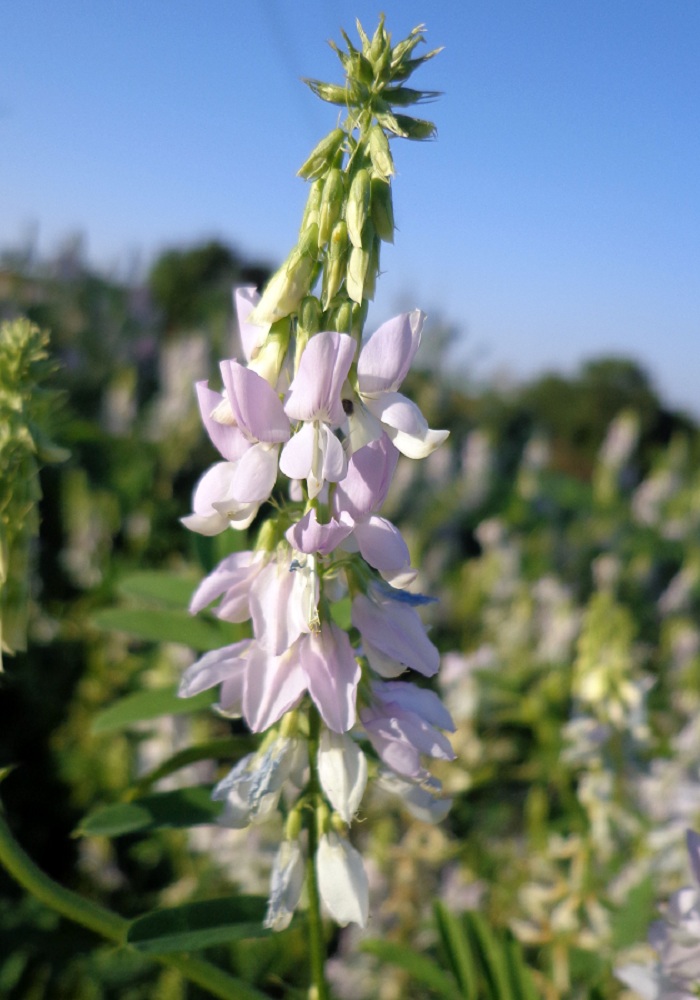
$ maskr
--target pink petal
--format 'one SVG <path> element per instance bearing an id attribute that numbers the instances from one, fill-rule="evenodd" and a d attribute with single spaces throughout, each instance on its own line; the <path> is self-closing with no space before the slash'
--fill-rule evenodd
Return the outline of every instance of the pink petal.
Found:
<path id="1" fill-rule="evenodd" d="M 440 445 L 449 435 L 448 430 L 431 430 L 419 408 L 411 401 L 398 392 L 386 392 L 376 398 L 366 398 L 365 403 L 375 417 L 381 421 L 395 446 L 403 454 L 410 458 L 419 459 L 426 457 Z"/>
<path id="2" fill-rule="evenodd" d="M 221 394 L 209 389 L 207 382 L 197 382 L 195 386 L 201 417 L 211 441 L 224 458 L 229 461 L 234 461 L 239 458 L 248 447 L 249 443 L 239 428 L 232 425 L 223 424 L 213 419 L 211 414 L 221 403 L 223 398 Z"/>
<path id="3" fill-rule="evenodd" d="M 237 464 L 235 475 L 230 492 L 231 496 L 242 503 L 262 502 L 268 498 L 276 482 L 278 466 L 276 448 L 262 443 L 251 446 L 245 453 Z"/>
<path id="4" fill-rule="evenodd" d="M 454 731 L 455 727 L 450 714 L 436 693 L 426 688 L 421 688 L 411 683 L 394 681 L 373 685 L 373 690 L 385 706 L 389 704 L 398 706 L 402 711 L 409 712 L 419 716 L 429 724 L 445 730 Z"/>
<path id="5" fill-rule="evenodd" d="M 281 471 L 291 479 L 305 480 L 311 471 L 315 449 L 316 434 L 313 423 L 304 423 L 301 427 L 284 446 L 280 455 L 279 466 Z"/>
<path id="6" fill-rule="evenodd" d="M 419 309 L 409 313 L 405 313 L 386 322 L 371 336 L 360 352 L 357 368 L 360 393 L 371 394 L 388 391 L 395 391 L 405 378 L 420 344 L 421 334 L 425 316 Z"/>
<path id="7" fill-rule="evenodd" d="M 304 601 L 305 594 L 298 574 L 272 560 L 256 577 L 250 589 L 250 606 L 255 636 L 272 656 L 278 656 L 285 652 L 303 632 L 308 632 L 310 627 L 307 616 L 308 607 Z"/>
<path id="8" fill-rule="evenodd" d="M 355 342 L 349 335 L 328 331 L 311 336 L 302 354 L 297 372 L 291 384 L 288 397 L 284 407 L 289 419 L 306 421 L 318 419 L 337 427 L 344 423 L 345 417 L 342 405 L 341 391 L 350 369 L 355 352 Z"/>
<path id="9" fill-rule="evenodd" d="M 310 554 L 316 553 L 327 555 L 335 549 L 353 530 L 353 522 L 349 515 L 342 513 L 339 519 L 332 518 L 328 524 L 319 524 L 316 511 L 311 508 L 300 521 L 288 529 L 285 536 L 292 547 L 298 551 Z"/>
<path id="10" fill-rule="evenodd" d="M 248 322 L 248 317 L 261 298 L 254 286 L 244 286 L 235 289 L 234 300 L 241 343 L 246 360 L 254 358 L 268 333 L 269 327 L 255 325 Z"/>
<path id="11" fill-rule="evenodd" d="M 416 670 L 426 676 L 433 676 L 439 668 L 439 652 L 428 638 L 422 622 L 413 608 L 390 601 L 375 602 L 360 593 L 352 603 L 352 624 L 361 632 L 363 644 L 371 645 L 382 655 L 399 664 Z"/>
<path id="12" fill-rule="evenodd" d="M 235 675 L 245 668 L 246 662 L 246 655 L 251 644 L 251 640 L 245 640 L 207 653 L 189 667 L 183 674 L 178 693 L 180 697 L 190 697 L 214 686 Z"/>
<path id="13" fill-rule="evenodd" d="M 410 554 L 403 538 L 397 528 L 387 520 L 375 515 L 355 524 L 353 533 L 361 554 L 368 564 L 381 572 L 396 572 L 410 567 Z"/>
<path id="14" fill-rule="evenodd" d="M 280 443 L 288 440 L 290 433 L 289 421 L 277 394 L 267 381 L 255 372 L 244 367 L 234 360 L 220 362 L 220 368 L 227 395 L 236 423 L 248 436 L 250 440 L 272 443 Z"/>
<path id="15" fill-rule="evenodd" d="M 347 634 L 334 624 L 323 623 L 320 632 L 303 636 L 299 641 L 299 660 L 306 675 L 309 692 L 327 726 L 337 732 L 344 732 L 350 729 L 355 721 L 355 709 L 356 691 L 361 672 Z"/>
<path id="16" fill-rule="evenodd" d="M 225 559 L 209 574 L 201 582 L 192 596 L 189 607 L 189 611 L 194 614 L 202 610 L 227 591 L 240 590 L 245 602 L 245 608 L 247 612 L 248 594 L 248 582 L 251 564 L 254 557 L 254 553 L 246 551 L 232 554 Z M 249 616 L 248 612 L 241 617 L 227 618 L 231 621 L 245 621 Z M 232 596 L 228 595 L 229 601 Z"/>
<path id="17" fill-rule="evenodd" d="M 298 700 L 306 689 L 306 677 L 295 647 L 291 647 L 280 657 L 269 656 L 264 650 L 258 648 L 252 657 L 245 678 L 243 698 L 243 713 L 247 723 L 253 732 L 261 732 L 279 720 Z"/>
<path id="18" fill-rule="evenodd" d="M 337 482 L 344 477 L 347 466 L 347 460 L 341 442 L 327 425 L 321 423 L 318 427 L 318 445 L 321 456 L 321 476 L 319 477 L 321 482 Z"/>
<path id="19" fill-rule="evenodd" d="M 341 510 L 346 511 L 357 520 L 380 509 L 386 498 L 398 460 L 398 451 L 392 444 L 386 433 L 382 432 L 381 438 L 370 443 L 354 452 L 348 462 L 347 472 L 344 478 L 339 482 L 333 498 L 333 508 L 335 513 Z"/>

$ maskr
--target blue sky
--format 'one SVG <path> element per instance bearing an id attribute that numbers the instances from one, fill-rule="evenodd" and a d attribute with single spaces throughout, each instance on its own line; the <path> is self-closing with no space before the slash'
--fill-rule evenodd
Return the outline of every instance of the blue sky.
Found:
<path id="1" fill-rule="evenodd" d="M 339 79 L 339 63 L 325 42 L 345 27 L 353 37 L 355 16 L 372 32 L 382 8 L 395 40 L 426 21 L 430 46 L 446 49 L 416 75 L 416 84 L 445 94 L 423 111 L 439 125 L 436 143 L 394 143 L 397 243 L 383 256 L 384 273 L 369 324 L 377 323 L 399 307 L 418 305 L 461 330 L 458 354 L 469 377 L 481 379 L 495 372 L 523 378 L 544 369 L 571 370 L 582 359 L 608 352 L 633 356 L 645 364 L 666 401 L 700 415 L 700 4 L 695 0 L 386 0 L 385 4 L 323 0 L 120 0 L 24 0 L 2 5 L 0 41 L 0 246 L 16 246 L 34 228 L 41 251 L 50 252 L 75 230 L 84 233 L 90 260 L 122 270 L 136 256 L 145 264 L 163 247 L 217 235 L 248 255 L 277 262 L 293 245 L 305 197 L 305 184 L 294 175 L 313 144 L 335 124 L 334 113 L 299 82 L 302 76 Z"/>

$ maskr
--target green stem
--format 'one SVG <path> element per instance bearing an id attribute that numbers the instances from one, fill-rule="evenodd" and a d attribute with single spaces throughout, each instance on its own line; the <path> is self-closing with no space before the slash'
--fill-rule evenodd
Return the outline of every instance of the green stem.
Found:
<path id="1" fill-rule="evenodd" d="M 112 911 L 63 887 L 44 874 L 15 841 L 0 809 L 0 863 L 15 880 L 42 903 L 68 919 L 123 947 L 127 946 L 127 933 L 130 922 Z M 241 980 L 230 976 L 208 962 L 188 956 L 164 954 L 148 956 L 158 963 L 175 968 L 186 978 L 222 1000 L 266 1000 L 265 995 Z"/>
<path id="2" fill-rule="evenodd" d="M 320 715 L 313 705 L 309 712 L 309 733 L 308 748 L 310 767 L 309 793 L 313 804 L 313 809 L 309 811 L 307 823 L 308 837 L 308 853 L 306 866 L 307 878 L 309 933 L 309 951 L 312 985 L 310 992 L 310 1000 L 331 1000 L 325 976 L 326 946 L 320 909 L 320 899 L 316 868 L 316 855 L 318 847 L 318 809 L 321 793 L 317 767 L 317 759 L 320 735 Z"/>

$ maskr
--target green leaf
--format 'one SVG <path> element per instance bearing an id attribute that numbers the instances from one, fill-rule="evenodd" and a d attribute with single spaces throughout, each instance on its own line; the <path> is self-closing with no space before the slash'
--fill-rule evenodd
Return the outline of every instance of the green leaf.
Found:
<path id="1" fill-rule="evenodd" d="M 124 729 L 134 724 L 155 719 L 167 715 L 186 714 L 199 711 L 212 705 L 216 700 L 216 692 L 210 690 L 188 698 L 179 698 L 175 686 L 163 688 L 140 691 L 121 698 L 96 715 L 92 723 L 92 732 L 101 733 Z"/>
<path id="2" fill-rule="evenodd" d="M 441 903 L 437 902 L 434 907 L 434 911 L 441 943 L 452 972 L 456 978 L 465 1000 L 477 1000 L 477 985 L 476 974 L 469 944 L 459 920 Z"/>
<path id="3" fill-rule="evenodd" d="M 76 835 L 117 837 L 128 833 L 141 832 L 158 828 L 181 828 L 197 825 L 215 823 L 221 810 L 221 805 L 211 799 L 211 788 L 194 786 L 161 793 L 156 793 L 138 798 L 131 802 L 114 804 L 98 808 L 83 818 L 76 831 Z"/>
<path id="4" fill-rule="evenodd" d="M 651 922 L 656 903 L 655 887 L 651 877 L 647 877 L 632 889 L 628 893 L 625 903 L 619 910 L 614 913 L 612 920 L 612 943 L 616 951 L 627 947 L 637 942 L 644 940 L 648 926 Z"/>
<path id="5" fill-rule="evenodd" d="M 485 980 L 489 988 L 489 996 L 496 1000 L 522 1000 L 514 995 L 510 982 L 508 956 L 498 939 L 481 914 L 474 911 L 469 911 L 462 914 L 462 921 L 472 945 L 472 952 L 482 969 Z"/>
<path id="6" fill-rule="evenodd" d="M 504 951 L 508 964 L 510 982 L 513 986 L 514 994 L 518 1000 L 540 1000 L 530 970 L 525 964 L 521 944 L 508 933 L 505 938 L 504 945 Z"/>
<path id="7" fill-rule="evenodd" d="M 129 574 L 118 581 L 117 589 L 120 594 L 127 597 L 158 602 L 176 608 L 183 609 L 187 607 L 199 581 L 195 574 L 190 577 L 159 571 L 152 571 L 148 570 Z"/>
<path id="8" fill-rule="evenodd" d="M 127 943 L 144 952 L 160 954 L 172 952 L 185 952 L 220 945 L 236 939 L 268 936 L 270 932 L 261 926 L 268 906 L 265 897 L 239 895 L 231 898 L 209 900 L 187 904 L 150 913 L 133 921 L 127 930 Z"/>
<path id="9" fill-rule="evenodd" d="M 446 1000 L 455 1000 L 455 995 L 456 986 L 454 980 L 448 975 L 432 960 L 427 958 L 409 947 L 392 942 L 375 939 L 363 941 L 360 945 L 361 950 L 366 951 L 378 957 L 381 961 L 398 966 L 410 975 L 413 983 L 424 985 Z"/>
<path id="10" fill-rule="evenodd" d="M 106 608 L 96 612 L 91 619 L 94 625 L 103 630 L 121 631 L 140 639 L 155 642 L 165 641 L 183 644 L 198 651 L 210 651 L 235 641 L 231 636 L 231 629 L 226 629 L 217 623 L 194 617 L 183 611 L 136 608 Z"/>

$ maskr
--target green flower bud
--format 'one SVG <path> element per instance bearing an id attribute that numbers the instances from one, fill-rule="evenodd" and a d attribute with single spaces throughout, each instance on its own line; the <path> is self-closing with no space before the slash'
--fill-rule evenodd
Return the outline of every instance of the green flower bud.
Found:
<path id="1" fill-rule="evenodd" d="M 250 314 L 249 321 L 257 325 L 272 324 L 294 312 L 305 295 L 309 294 L 317 262 L 318 228 L 317 224 L 311 224 L 304 233 L 298 246 L 293 249 L 285 262 L 271 278 L 264 290 L 261 299 Z"/>
<path id="2" fill-rule="evenodd" d="M 342 128 L 336 128 L 318 143 L 308 158 L 299 170 L 297 175 L 309 180 L 313 180 L 324 175 L 331 166 L 346 134 Z"/>
<path id="3" fill-rule="evenodd" d="M 319 214 L 319 246 L 325 245 L 330 238 L 332 230 L 340 215 L 342 210 L 345 192 L 343 174 L 341 170 L 336 167 L 331 169 L 324 181 Z"/>
<path id="4" fill-rule="evenodd" d="M 273 552 L 277 545 L 278 523 L 272 519 L 267 519 L 262 524 L 258 535 L 254 551 Z"/>
<path id="5" fill-rule="evenodd" d="M 302 810 L 298 808 L 293 808 L 289 814 L 285 823 L 285 839 L 291 841 L 295 841 L 299 839 L 303 826 Z"/>
<path id="6" fill-rule="evenodd" d="M 347 227 L 350 240 L 354 247 L 362 248 L 362 231 L 369 214 L 371 190 L 370 177 L 368 171 L 362 167 L 354 176 L 351 183 L 346 212 Z"/>
<path id="7" fill-rule="evenodd" d="M 374 67 L 376 72 L 379 65 L 385 62 L 387 56 L 391 59 L 391 54 L 390 39 L 384 27 L 385 19 L 384 13 L 381 15 L 367 54 Z"/>
<path id="8" fill-rule="evenodd" d="M 363 288 L 363 298 L 371 300 L 374 298 L 376 287 L 376 281 L 379 271 L 380 240 L 375 237 L 372 240 L 369 256 L 369 260 Z"/>
<path id="9" fill-rule="evenodd" d="M 272 385 L 276 385 L 278 378 L 286 357 L 290 336 L 290 324 L 287 315 L 271 325 L 270 330 L 254 359 L 249 362 L 248 368 L 258 374 Z"/>
<path id="10" fill-rule="evenodd" d="M 348 301 L 344 301 L 337 309 L 332 312 L 330 319 L 331 328 L 336 331 L 347 333 L 351 332 L 353 313 L 353 304 Z"/>
<path id="11" fill-rule="evenodd" d="M 348 93 L 345 86 L 330 84 L 314 79 L 305 78 L 303 82 L 307 84 L 314 94 L 326 102 L 342 106 L 346 106 L 348 102 Z"/>
<path id="12" fill-rule="evenodd" d="M 370 260 L 370 255 L 369 251 L 365 250 L 360 246 L 353 246 L 349 257 L 346 278 L 346 286 L 349 297 L 354 301 L 360 303 L 363 297 L 363 290 Z"/>
<path id="13" fill-rule="evenodd" d="M 322 194 L 324 183 L 322 179 L 317 179 L 312 183 L 307 200 L 299 232 L 301 237 L 311 225 L 318 224 Z"/>
<path id="14" fill-rule="evenodd" d="M 400 86 L 386 88 L 382 94 L 382 98 L 391 105 L 405 107 L 415 104 L 426 103 L 432 101 L 441 96 L 441 92 L 435 91 L 422 91 Z"/>
<path id="15" fill-rule="evenodd" d="M 371 217 L 374 228 L 378 236 L 384 241 L 390 243 L 394 242 L 394 227 L 393 201 L 390 183 L 380 177 L 373 177 L 371 181 Z"/>
<path id="16" fill-rule="evenodd" d="M 327 309 L 329 304 L 340 288 L 345 279 L 347 258 L 348 242 L 347 224 L 341 219 L 335 225 L 332 232 L 324 265 L 322 289 L 322 299 L 324 308 Z"/>
<path id="17" fill-rule="evenodd" d="M 299 307 L 295 351 L 295 372 L 298 367 L 300 357 L 310 337 L 317 333 L 321 330 L 322 313 L 321 304 L 315 296 L 306 296 Z"/>
<path id="18" fill-rule="evenodd" d="M 390 150 L 388 140 L 383 128 L 379 125 L 374 125 L 370 133 L 369 149 L 372 165 L 377 173 L 386 178 L 392 176 L 395 172 L 393 161 Z"/>

